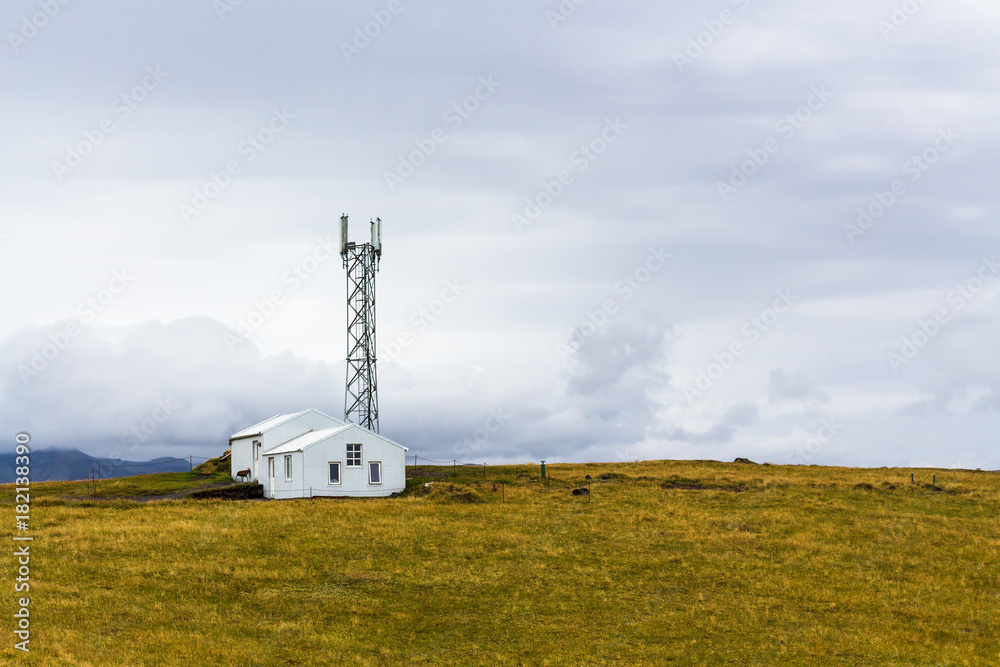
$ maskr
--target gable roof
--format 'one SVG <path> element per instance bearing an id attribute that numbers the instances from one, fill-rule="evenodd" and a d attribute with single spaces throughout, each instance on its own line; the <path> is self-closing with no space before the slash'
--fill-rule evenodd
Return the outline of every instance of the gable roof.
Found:
<path id="1" fill-rule="evenodd" d="M 348 423 L 341 426 L 311 431 L 263 452 L 262 456 L 292 453 L 302 451 L 327 439 L 348 430 L 357 429 L 398 447 L 405 451 L 409 451 L 406 447 L 374 432 L 368 431 L 357 425 Z"/>
<path id="2" fill-rule="evenodd" d="M 300 451 L 326 439 L 349 428 L 350 424 L 338 427 L 330 428 L 312 431 L 288 441 L 266 451 L 262 452 L 262 456 Z"/>
<path id="3" fill-rule="evenodd" d="M 296 413 L 280 414 L 270 418 L 230 436 L 229 441 L 243 438 L 260 436 L 265 432 L 290 420 L 298 417 L 309 412 L 314 412 L 327 418 L 338 424 L 344 424 L 341 420 L 336 419 L 318 410 L 310 408 Z"/>

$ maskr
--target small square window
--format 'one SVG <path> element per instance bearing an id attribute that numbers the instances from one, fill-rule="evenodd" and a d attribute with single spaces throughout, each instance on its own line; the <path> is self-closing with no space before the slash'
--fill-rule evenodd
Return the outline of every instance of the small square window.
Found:
<path id="1" fill-rule="evenodd" d="M 329 462 L 329 484 L 333 485 L 337 485 L 341 484 L 341 466 L 340 462 Z"/>
<path id="2" fill-rule="evenodd" d="M 362 464 L 362 451 L 361 453 L 362 445 L 360 444 L 347 444 L 347 467 L 360 467 Z"/>
<path id="3" fill-rule="evenodd" d="M 287 455 L 284 457 L 285 475 L 285 481 L 292 481 L 292 459 L 291 455 Z"/>
<path id="4" fill-rule="evenodd" d="M 381 462 L 369 462 L 369 484 L 374 485 L 379 485 L 382 483 L 381 476 Z"/>

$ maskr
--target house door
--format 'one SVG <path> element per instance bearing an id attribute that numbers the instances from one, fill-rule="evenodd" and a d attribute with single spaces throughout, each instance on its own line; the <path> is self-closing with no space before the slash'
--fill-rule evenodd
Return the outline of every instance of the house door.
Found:
<path id="1" fill-rule="evenodd" d="M 274 496 L 274 486 L 275 480 L 274 461 L 274 457 L 269 457 L 268 462 L 268 475 L 269 483 L 268 487 L 270 492 L 270 496 L 273 500 Z"/>
<path id="2" fill-rule="evenodd" d="M 259 478 L 258 468 L 258 464 L 260 449 L 260 441 L 253 441 L 253 481 L 257 481 Z"/>

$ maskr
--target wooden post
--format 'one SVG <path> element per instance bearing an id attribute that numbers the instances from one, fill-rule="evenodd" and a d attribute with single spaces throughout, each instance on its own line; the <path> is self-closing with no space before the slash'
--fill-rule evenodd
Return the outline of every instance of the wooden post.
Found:
<path id="1" fill-rule="evenodd" d="M 193 456 L 189 454 L 189 472 L 193 472 Z"/>

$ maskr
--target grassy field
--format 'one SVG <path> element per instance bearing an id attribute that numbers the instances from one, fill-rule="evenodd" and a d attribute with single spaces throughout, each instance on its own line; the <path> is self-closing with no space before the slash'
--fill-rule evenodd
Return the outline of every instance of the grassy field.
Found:
<path id="1" fill-rule="evenodd" d="M 232 482 L 228 463 L 213 459 L 195 467 L 190 473 L 162 473 L 105 479 L 95 482 L 84 480 L 60 482 L 46 482 L 33 485 L 32 498 L 85 500 L 148 499 L 171 495 L 179 496 L 203 487 L 216 486 Z M 13 485 L 0 485 L 0 499 L 11 500 Z"/>
<path id="2" fill-rule="evenodd" d="M 360 500 L 233 501 L 177 500 L 151 501 L 81 500 L 73 485 L 38 484 L 32 497 L 31 654 L 13 650 L 13 589 L 0 599 L 6 629 L 0 659 L 11 664 L 72 665 L 1000 665 L 1000 475 L 986 472 L 765 466 L 704 462 L 550 465 L 548 486 L 539 480 L 537 466 L 411 470 L 413 487 L 401 498 Z M 0 489 L 5 513 L 3 571 L 13 580 L 12 487 Z M 156 475 L 157 489 L 198 482 Z M 590 496 L 570 495 L 590 477 Z M 132 478 L 130 489 L 143 488 L 145 478 Z"/>

